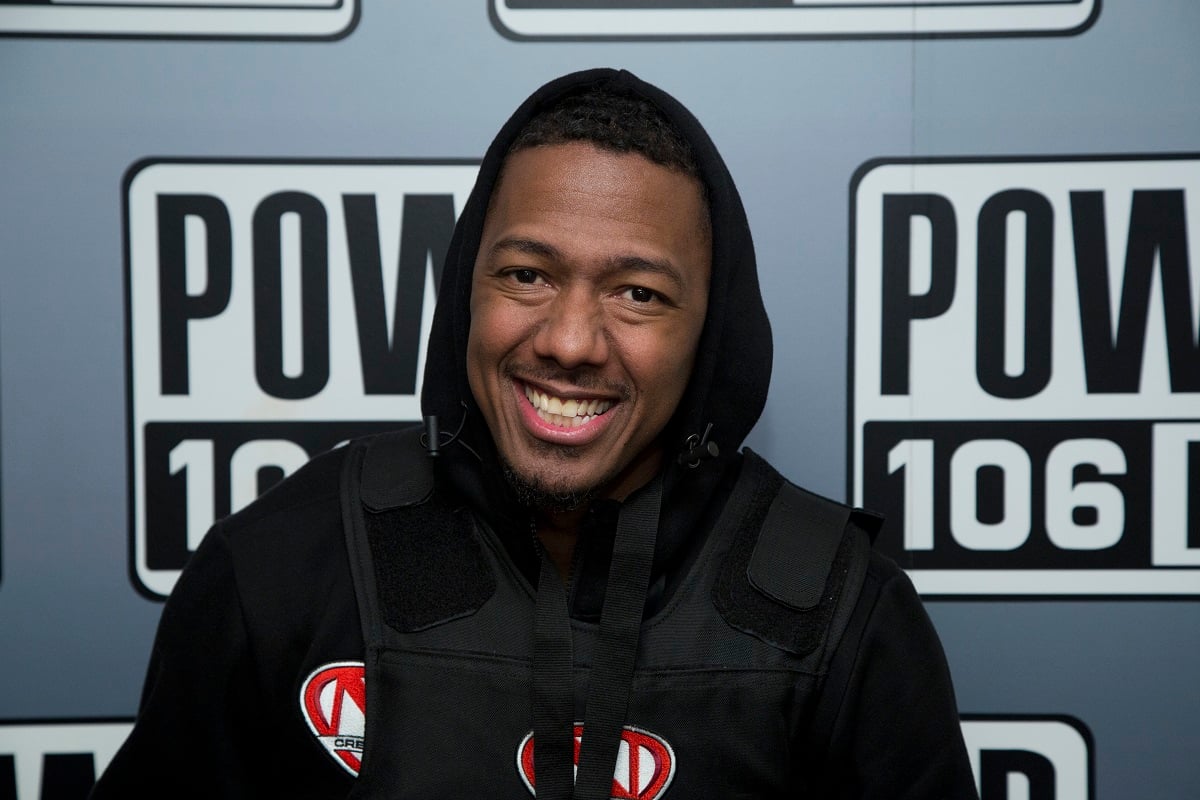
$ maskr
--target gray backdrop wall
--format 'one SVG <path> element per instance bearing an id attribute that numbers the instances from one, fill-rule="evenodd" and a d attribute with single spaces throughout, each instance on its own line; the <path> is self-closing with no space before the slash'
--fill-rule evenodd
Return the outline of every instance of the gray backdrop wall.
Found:
<path id="1" fill-rule="evenodd" d="M 882 507 L 895 522 L 882 546 L 911 570 L 947 650 L 978 771 L 993 763 L 984 797 L 1194 798 L 1200 796 L 1200 429 L 1200 252 L 1200 5 L 1182 0 L 858 4 L 696 3 L 468 2 L 333 2 L 157 6 L 0 4 L 0 797 L 37 797 L 46 771 L 46 797 L 79 796 L 133 717 L 161 601 L 206 520 L 235 506 L 316 449 L 416 414 L 412 386 L 365 392 L 345 281 L 346 233 L 336 209 L 347 192 L 375 196 L 385 284 L 421 288 L 426 252 L 438 250 L 437 207 L 423 221 L 404 195 L 462 197 L 490 137 L 519 101 L 549 77 L 588 66 L 621 65 L 677 95 L 705 123 L 730 165 L 748 209 L 776 340 L 774 381 L 765 415 L 748 442 L 796 482 L 835 498 Z M 290 401 L 254 382 L 249 304 L 252 218 L 263 199 L 283 190 L 306 192 L 328 211 L 331 377 L 317 392 Z M 294 314 L 299 290 L 296 219 L 281 215 L 283 346 L 277 377 L 285 386 L 312 365 Z M 221 213 L 163 206 L 163 195 L 216 197 L 231 229 L 230 294 L 214 311 L 195 298 L 219 295 Z M 1041 794 L 1045 771 L 996 768 L 1001 752 L 1028 751 L 1052 767 L 1057 795 Z M 411 233 L 409 261 L 396 245 Z"/>

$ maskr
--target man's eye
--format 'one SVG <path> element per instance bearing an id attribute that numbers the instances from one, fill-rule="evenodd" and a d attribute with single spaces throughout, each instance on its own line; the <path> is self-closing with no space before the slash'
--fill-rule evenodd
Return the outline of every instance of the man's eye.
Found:
<path id="1" fill-rule="evenodd" d="M 653 291 L 644 287 L 631 287 L 626 290 L 626 294 L 629 298 L 638 303 L 647 303 L 652 302 L 658 298 L 658 295 Z"/>
<path id="2" fill-rule="evenodd" d="M 516 269 L 509 273 L 517 282 L 525 284 L 532 284 L 536 282 L 538 278 L 537 272 L 531 269 Z"/>

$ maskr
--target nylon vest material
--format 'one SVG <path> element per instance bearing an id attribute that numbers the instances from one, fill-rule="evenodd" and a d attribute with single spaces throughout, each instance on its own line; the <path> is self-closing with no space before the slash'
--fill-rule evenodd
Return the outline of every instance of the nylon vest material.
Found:
<path id="1" fill-rule="evenodd" d="M 759 457 L 747 450 L 740 478 L 687 577 L 663 609 L 643 621 L 629 708 L 611 795 L 622 800 L 796 797 L 796 787 L 804 784 L 818 689 L 861 587 L 866 565 L 870 524 L 845 507 L 794 488 Z M 535 590 L 513 565 L 495 534 L 435 481 L 414 433 L 402 432 L 351 445 L 343 475 L 343 516 L 365 643 L 366 719 L 364 755 L 353 798 L 531 798 L 536 784 L 530 681 Z M 577 738 L 587 729 L 583 709 L 598 626 L 572 620 L 575 666 Z"/>

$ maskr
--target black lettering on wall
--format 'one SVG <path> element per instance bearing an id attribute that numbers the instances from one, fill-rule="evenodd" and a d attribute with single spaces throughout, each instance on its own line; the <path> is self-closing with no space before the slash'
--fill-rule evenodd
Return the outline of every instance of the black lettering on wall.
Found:
<path id="1" fill-rule="evenodd" d="M 957 240 L 956 220 L 953 207 L 946 197 L 934 194 L 888 195 L 883 197 L 881 305 L 881 390 L 884 395 L 905 395 L 909 391 L 910 325 L 911 320 L 936 317 L 948 310 L 955 292 Z M 915 215 L 929 218 L 932 232 L 929 291 L 920 295 L 911 295 L 911 220 Z"/>
<path id="2" fill-rule="evenodd" d="M 1008 800 L 1007 781 L 1009 773 L 1022 773 L 1027 778 L 1029 785 L 1028 800 L 1056 800 L 1054 765 L 1044 756 L 1031 751 L 1011 750 L 983 750 L 980 755 L 980 800 Z"/>
<path id="3" fill-rule="evenodd" d="M 11 755 L 0 755 L 0 800 L 17 800 L 17 791 L 15 765 L 15 758 Z"/>
<path id="4" fill-rule="evenodd" d="M 179 194 L 157 196 L 157 225 L 159 282 L 161 390 L 164 395 L 187 394 L 189 389 L 188 348 L 188 325 L 190 320 L 216 316 L 224 310 L 229 302 L 232 284 L 232 252 L 230 219 L 227 208 L 219 198 L 208 195 Z M 186 287 L 186 248 L 185 219 L 190 216 L 203 220 L 205 229 L 207 262 L 205 266 L 206 282 L 204 291 L 197 295 L 188 295 Z"/>
<path id="5" fill-rule="evenodd" d="M 1055 800 L 1054 767 L 1049 758 L 1027 750 L 986 750 L 979 754 L 979 800 L 1008 800 L 1008 776 L 1014 772 L 1020 772 L 1030 784 L 1029 800 Z"/>
<path id="6" fill-rule="evenodd" d="M 48 753 L 43 756 L 41 800 L 85 800 L 95 783 L 94 764 L 94 757 L 92 753 Z"/>
<path id="7" fill-rule="evenodd" d="M 262 495 L 284 479 L 286 475 L 283 469 L 277 466 L 272 465 L 259 468 L 256 472 L 255 479 L 256 495 Z"/>
<path id="8" fill-rule="evenodd" d="M 1200 345 L 1192 312 L 1189 264 L 1183 189 L 1168 190 L 1138 190 L 1133 193 L 1121 296 L 1115 328 L 1112 322 L 1103 193 L 1099 191 L 1077 191 L 1070 194 L 1087 392 L 1092 393 L 1131 393 L 1139 391 L 1146 334 L 1151 285 L 1156 257 L 1160 267 L 1171 392 L 1200 392 Z"/>
<path id="9" fill-rule="evenodd" d="M 365 394 L 413 394 L 416 387 L 421 318 L 426 282 L 427 264 L 432 260 L 435 290 L 440 282 L 443 263 L 455 222 L 453 195 L 405 195 L 403 208 L 398 273 L 395 292 L 394 317 L 389 337 L 387 327 L 377 209 L 375 195 L 344 195 L 343 202 Z"/>
<path id="10" fill-rule="evenodd" d="M 278 192 L 264 199 L 255 210 L 253 221 L 255 368 L 257 382 L 266 393 L 282 399 L 301 399 L 317 395 L 328 382 L 330 367 L 328 289 L 328 231 L 326 210 L 318 199 L 305 192 Z M 294 377 L 285 376 L 283 369 L 283 323 L 281 218 L 288 213 L 296 213 L 300 220 L 301 337 L 302 361 L 299 374 Z"/>
<path id="11" fill-rule="evenodd" d="M 1009 190 L 996 193 L 983 204 L 978 217 L 976 372 L 980 387 L 993 396 L 1008 399 L 1031 397 L 1045 388 L 1051 376 L 1053 252 L 1053 209 L 1048 199 L 1039 193 L 1028 190 Z M 1007 244 L 1007 229 L 1012 213 L 1021 213 L 1025 220 L 1023 347 L 1023 371 L 1014 377 L 1005 372 L 1005 303 Z"/>

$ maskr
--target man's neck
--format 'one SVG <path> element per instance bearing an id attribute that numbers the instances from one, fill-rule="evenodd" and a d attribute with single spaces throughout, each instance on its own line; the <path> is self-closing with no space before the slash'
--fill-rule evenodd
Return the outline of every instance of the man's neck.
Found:
<path id="1" fill-rule="evenodd" d="M 538 512 L 535 517 L 536 533 L 538 539 L 557 570 L 565 584 L 568 580 L 574 551 L 578 538 L 580 525 L 587 512 L 586 506 L 569 511 L 556 513 L 546 512 Z"/>
<path id="2" fill-rule="evenodd" d="M 571 565 L 581 525 L 588 512 L 588 506 L 583 506 L 569 511 L 555 512 L 540 510 L 535 515 L 536 535 L 565 583 L 569 580 Z M 615 480 L 609 483 L 600 495 L 623 502 L 635 490 L 647 484 L 661 468 L 663 457 L 661 447 L 649 447 L 630 463 Z"/>

